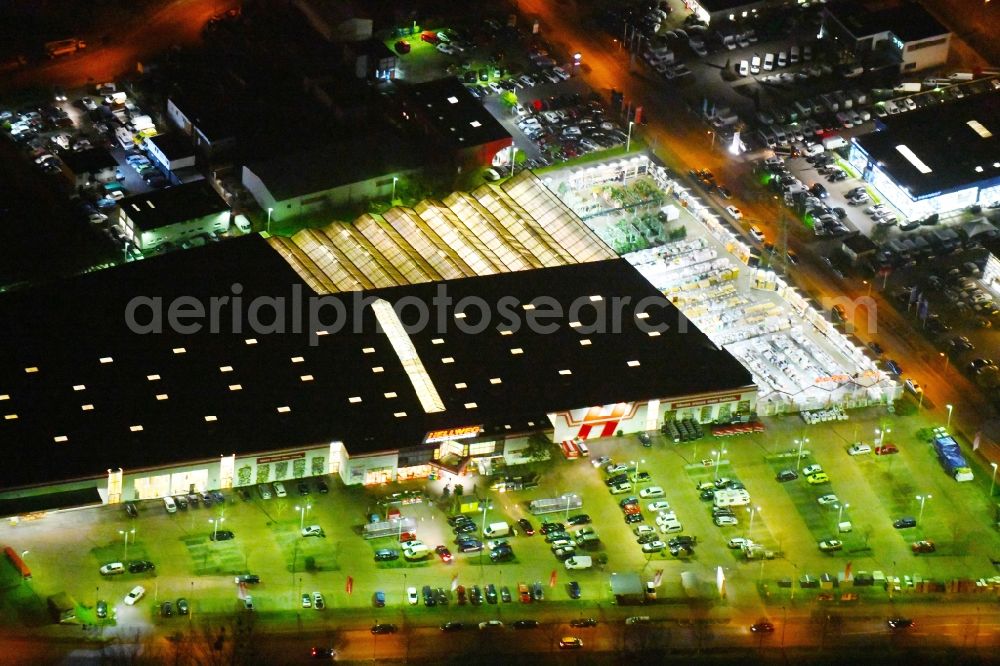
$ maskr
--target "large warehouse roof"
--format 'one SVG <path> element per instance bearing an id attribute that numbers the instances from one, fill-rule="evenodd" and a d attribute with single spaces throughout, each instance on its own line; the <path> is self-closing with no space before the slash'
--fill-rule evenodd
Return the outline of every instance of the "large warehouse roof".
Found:
<path id="1" fill-rule="evenodd" d="M 902 187 L 915 197 L 966 187 L 973 184 L 1000 178 L 1000 92 L 969 95 L 961 100 L 933 105 L 884 119 L 886 129 L 857 137 L 853 140 Z"/>
<path id="2" fill-rule="evenodd" d="M 294 252 L 295 270 L 260 237 L 251 236 L 133 263 L 63 283 L 0 296 L 0 334 L 8 347 L 0 364 L 0 438 L 12 463 L 0 470 L 0 488 L 102 474 L 109 468 L 137 469 L 342 440 L 351 455 L 419 444 L 428 431 L 480 425 L 487 435 L 549 427 L 545 414 L 576 408 L 747 387 L 752 377 L 732 356 L 716 347 L 625 261 L 612 258 L 599 240 L 585 246 L 584 225 L 551 206 L 532 176 L 509 184 L 507 193 L 487 188 L 472 197 L 452 195 L 452 207 L 467 207 L 460 219 L 441 203 L 416 208 L 434 212 L 434 229 L 447 243 L 404 230 L 391 247 L 376 244 L 341 267 L 362 287 L 324 295 L 318 319 L 309 322 L 311 290 L 296 271 L 320 285 L 338 284 Z M 167 325 L 171 305 L 186 297 L 180 314 L 201 305 L 218 320 L 181 318 L 180 324 L 203 323 L 202 329 L 180 332 Z M 147 323 L 158 298 L 165 331 L 148 335 L 128 329 L 125 312 L 139 298 L 135 319 Z M 604 319 L 607 331 L 592 330 L 599 310 L 620 307 L 621 317 Z M 536 214 L 551 218 L 544 225 L 520 209 L 512 189 L 526 205 L 537 196 Z M 528 326 L 529 317 L 541 318 L 554 307 L 564 314 L 537 322 L 553 330 Z M 513 228 L 527 227 L 534 251 L 525 250 Z M 359 245 L 365 220 L 343 228 Z M 490 323 L 474 333 L 465 329 L 481 323 L 481 308 L 489 312 Z M 426 327 L 410 329 L 421 309 L 429 313 Z M 637 304 L 645 298 L 648 317 L 635 317 Z M 480 264 L 491 252 L 505 261 Z M 272 330 L 252 329 L 257 318 Z"/>

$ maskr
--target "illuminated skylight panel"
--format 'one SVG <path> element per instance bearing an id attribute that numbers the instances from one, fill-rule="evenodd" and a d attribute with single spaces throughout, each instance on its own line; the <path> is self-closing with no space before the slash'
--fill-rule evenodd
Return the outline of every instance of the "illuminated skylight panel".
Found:
<path id="1" fill-rule="evenodd" d="M 206 415 L 203 419 L 207 422 L 215 422 L 218 420 L 216 415 Z"/>
<path id="2" fill-rule="evenodd" d="M 142 425 L 131 425 L 128 429 L 132 432 L 140 432 L 144 429 Z"/>
<path id="3" fill-rule="evenodd" d="M 64 443 L 68 441 L 68 437 L 64 435 L 58 435 L 53 438 L 55 443 Z"/>
<path id="4" fill-rule="evenodd" d="M 631 360 L 627 362 L 627 366 L 630 367 L 636 367 L 640 366 L 640 361 L 636 360 Z"/>
<path id="5" fill-rule="evenodd" d="M 352 396 L 348 398 L 349 403 L 353 404 L 357 404 L 362 402 L 362 398 L 359 396 Z"/>
<path id="6" fill-rule="evenodd" d="M 906 158 L 920 173 L 925 174 L 931 173 L 932 169 L 925 164 L 908 146 L 902 144 L 895 146 L 896 150 Z"/>
<path id="7" fill-rule="evenodd" d="M 288 406 L 280 406 L 275 410 L 279 413 L 287 413 L 291 411 L 291 408 Z"/>
<path id="8" fill-rule="evenodd" d="M 404 327 L 392 307 L 387 301 L 379 299 L 372 304 L 372 308 L 383 331 L 400 361 L 410 381 L 425 412 L 430 413 L 445 411 L 445 406 Z"/>
<path id="9" fill-rule="evenodd" d="M 149 382 L 155 381 L 159 381 L 162 377 L 158 374 L 150 374 L 146 377 Z"/>
<path id="10" fill-rule="evenodd" d="M 993 135 L 986 127 L 976 120 L 969 120 L 966 124 L 982 138 L 987 139 L 992 137 Z"/>

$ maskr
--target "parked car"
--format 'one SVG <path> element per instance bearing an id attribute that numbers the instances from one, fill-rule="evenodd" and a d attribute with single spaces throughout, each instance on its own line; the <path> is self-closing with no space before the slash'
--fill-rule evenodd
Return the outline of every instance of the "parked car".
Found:
<path id="1" fill-rule="evenodd" d="M 140 585 L 135 587 L 124 597 L 124 603 L 130 606 L 135 605 L 145 594 L 145 588 Z"/>

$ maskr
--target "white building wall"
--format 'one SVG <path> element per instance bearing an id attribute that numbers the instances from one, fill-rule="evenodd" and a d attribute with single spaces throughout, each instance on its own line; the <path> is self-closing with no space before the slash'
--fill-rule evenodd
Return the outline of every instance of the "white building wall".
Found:
<path id="1" fill-rule="evenodd" d="M 172 99 L 168 99 L 167 106 L 167 113 L 168 117 L 175 126 L 188 135 L 191 135 L 193 130 L 193 124 L 175 103 Z"/>
<path id="2" fill-rule="evenodd" d="M 944 65 L 947 63 L 950 47 L 951 34 L 949 33 L 942 42 L 935 44 L 941 37 L 905 44 L 902 54 L 901 72 L 906 73 L 913 72 Z M 926 44 L 934 44 L 931 46 L 923 46 Z"/>

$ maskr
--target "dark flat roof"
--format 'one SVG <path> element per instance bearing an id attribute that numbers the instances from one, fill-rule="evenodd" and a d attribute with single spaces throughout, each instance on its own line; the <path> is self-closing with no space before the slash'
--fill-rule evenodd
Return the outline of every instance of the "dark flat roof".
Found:
<path id="1" fill-rule="evenodd" d="M 457 78 L 451 77 L 413 85 L 402 85 L 401 89 L 414 113 L 418 114 L 434 131 L 441 141 L 453 148 L 468 148 L 506 139 L 512 140 L 511 135 L 468 90 Z"/>
<path id="2" fill-rule="evenodd" d="M 92 173 L 106 169 L 116 167 L 118 163 L 114 158 L 107 150 L 100 148 L 93 148 L 78 152 L 63 151 L 60 156 L 70 170 L 75 174 Z"/>
<path id="3" fill-rule="evenodd" d="M 966 97 L 960 100 L 926 106 L 920 109 L 882 119 L 886 129 L 853 138 L 871 158 L 883 164 L 883 168 L 900 185 L 916 197 L 963 187 L 979 182 L 1000 178 L 1000 169 L 996 165 L 1000 160 L 1000 93 L 990 92 Z M 931 170 L 924 174 L 898 150 L 896 146 L 906 146 Z M 983 137 L 970 126 L 969 122 L 976 123 L 993 136 Z"/>
<path id="4" fill-rule="evenodd" d="M 206 180 L 201 180 L 123 198 L 119 205 L 140 230 L 147 231 L 229 210 L 228 206 Z"/>
<path id="5" fill-rule="evenodd" d="M 919 4 L 915 2 L 907 2 L 871 11 L 853 0 L 828 5 L 826 9 L 840 21 L 858 39 L 886 32 L 891 32 L 905 43 L 921 40 L 946 34 L 950 32 Z"/>
<path id="6" fill-rule="evenodd" d="M 336 139 L 302 150 L 251 161 L 245 167 L 257 175 L 277 202 L 367 180 L 375 177 L 414 169 L 420 167 L 421 159 L 409 140 L 387 127 L 379 127 L 361 131 L 345 132 Z"/>
<path id="7" fill-rule="evenodd" d="M 149 141 L 152 143 L 170 160 L 186 158 L 194 155 L 194 148 L 189 138 L 173 132 L 166 134 L 160 134 L 150 138 Z"/>
<path id="8" fill-rule="evenodd" d="M 698 4 L 706 11 L 710 13 L 721 11 L 730 10 L 741 7 L 759 4 L 759 0 L 698 0 Z"/>
<path id="9" fill-rule="evenodd" d="M 445 329 L 414 332 L 409 336 L 446 410 L 426 414 L 388 336 L 376 331 L 372 307 L 353 315 L 356 293 L 328 296 L 327 314 L 334 312 L 333 300 L 344 306 L 346 328 L 310 340 L 309 327 L 293 332 L 291 307 L 287 307 L 285 334 L 234 333 L 228 324 L 232 310 L 223 308 L 222 332 L 140 334 L 129 331 L 123 313 L 136 296 L 163 298 L 164 308 L 176 297 L 231 297 L 238 282 L 244 313 L 256 296 L 292 298 L 296 290 L 311 293 L 285 261 L 258 236 L 248 236 L 90 274 L 62 283 L 0 296 L 0 335 L 8 347 L 0 362 L 0 441 L 11 464 L 0 467 L 0 487 L 21 486 L 102 474 L 109 468 L 137 469 L 342 440 L 351 455 L 419 445 L 428 431 L 481 424 L 488 435 L 551 427 L 544 414 L 568 409 L 750 386 L 753 378 L 729 353 L 718 349 L 692 325 L 680 333 L 678 311 L 626 262 L 619 259 L 365 292 L 393 304 L 410 301 L 401 318 L 408 322 L 417 303 L 429 303 L 442 286 L 450 298 L 478 297 L 493 308 L 503 295 L 523 304 L 543 295 L 564 307 L 574 301 L 609 303 L 616 296 L 629 296 L 620 334 L 581 333 L 563 318 L 549 335 L 522 328 L 505 336 L 493 326 L 478 334 L 459 332 L 454 316 L 444 316 Z M 650 297 L 648 325 L 669 322 L 671 329 L 654 338 L 646 334 L 630 314 L 639 298 Z M 586 306 L 579 317 L 584 326 L 594 319 Z M 473 310 L 466 319 L 470 325 L 478 321 Z"/>

